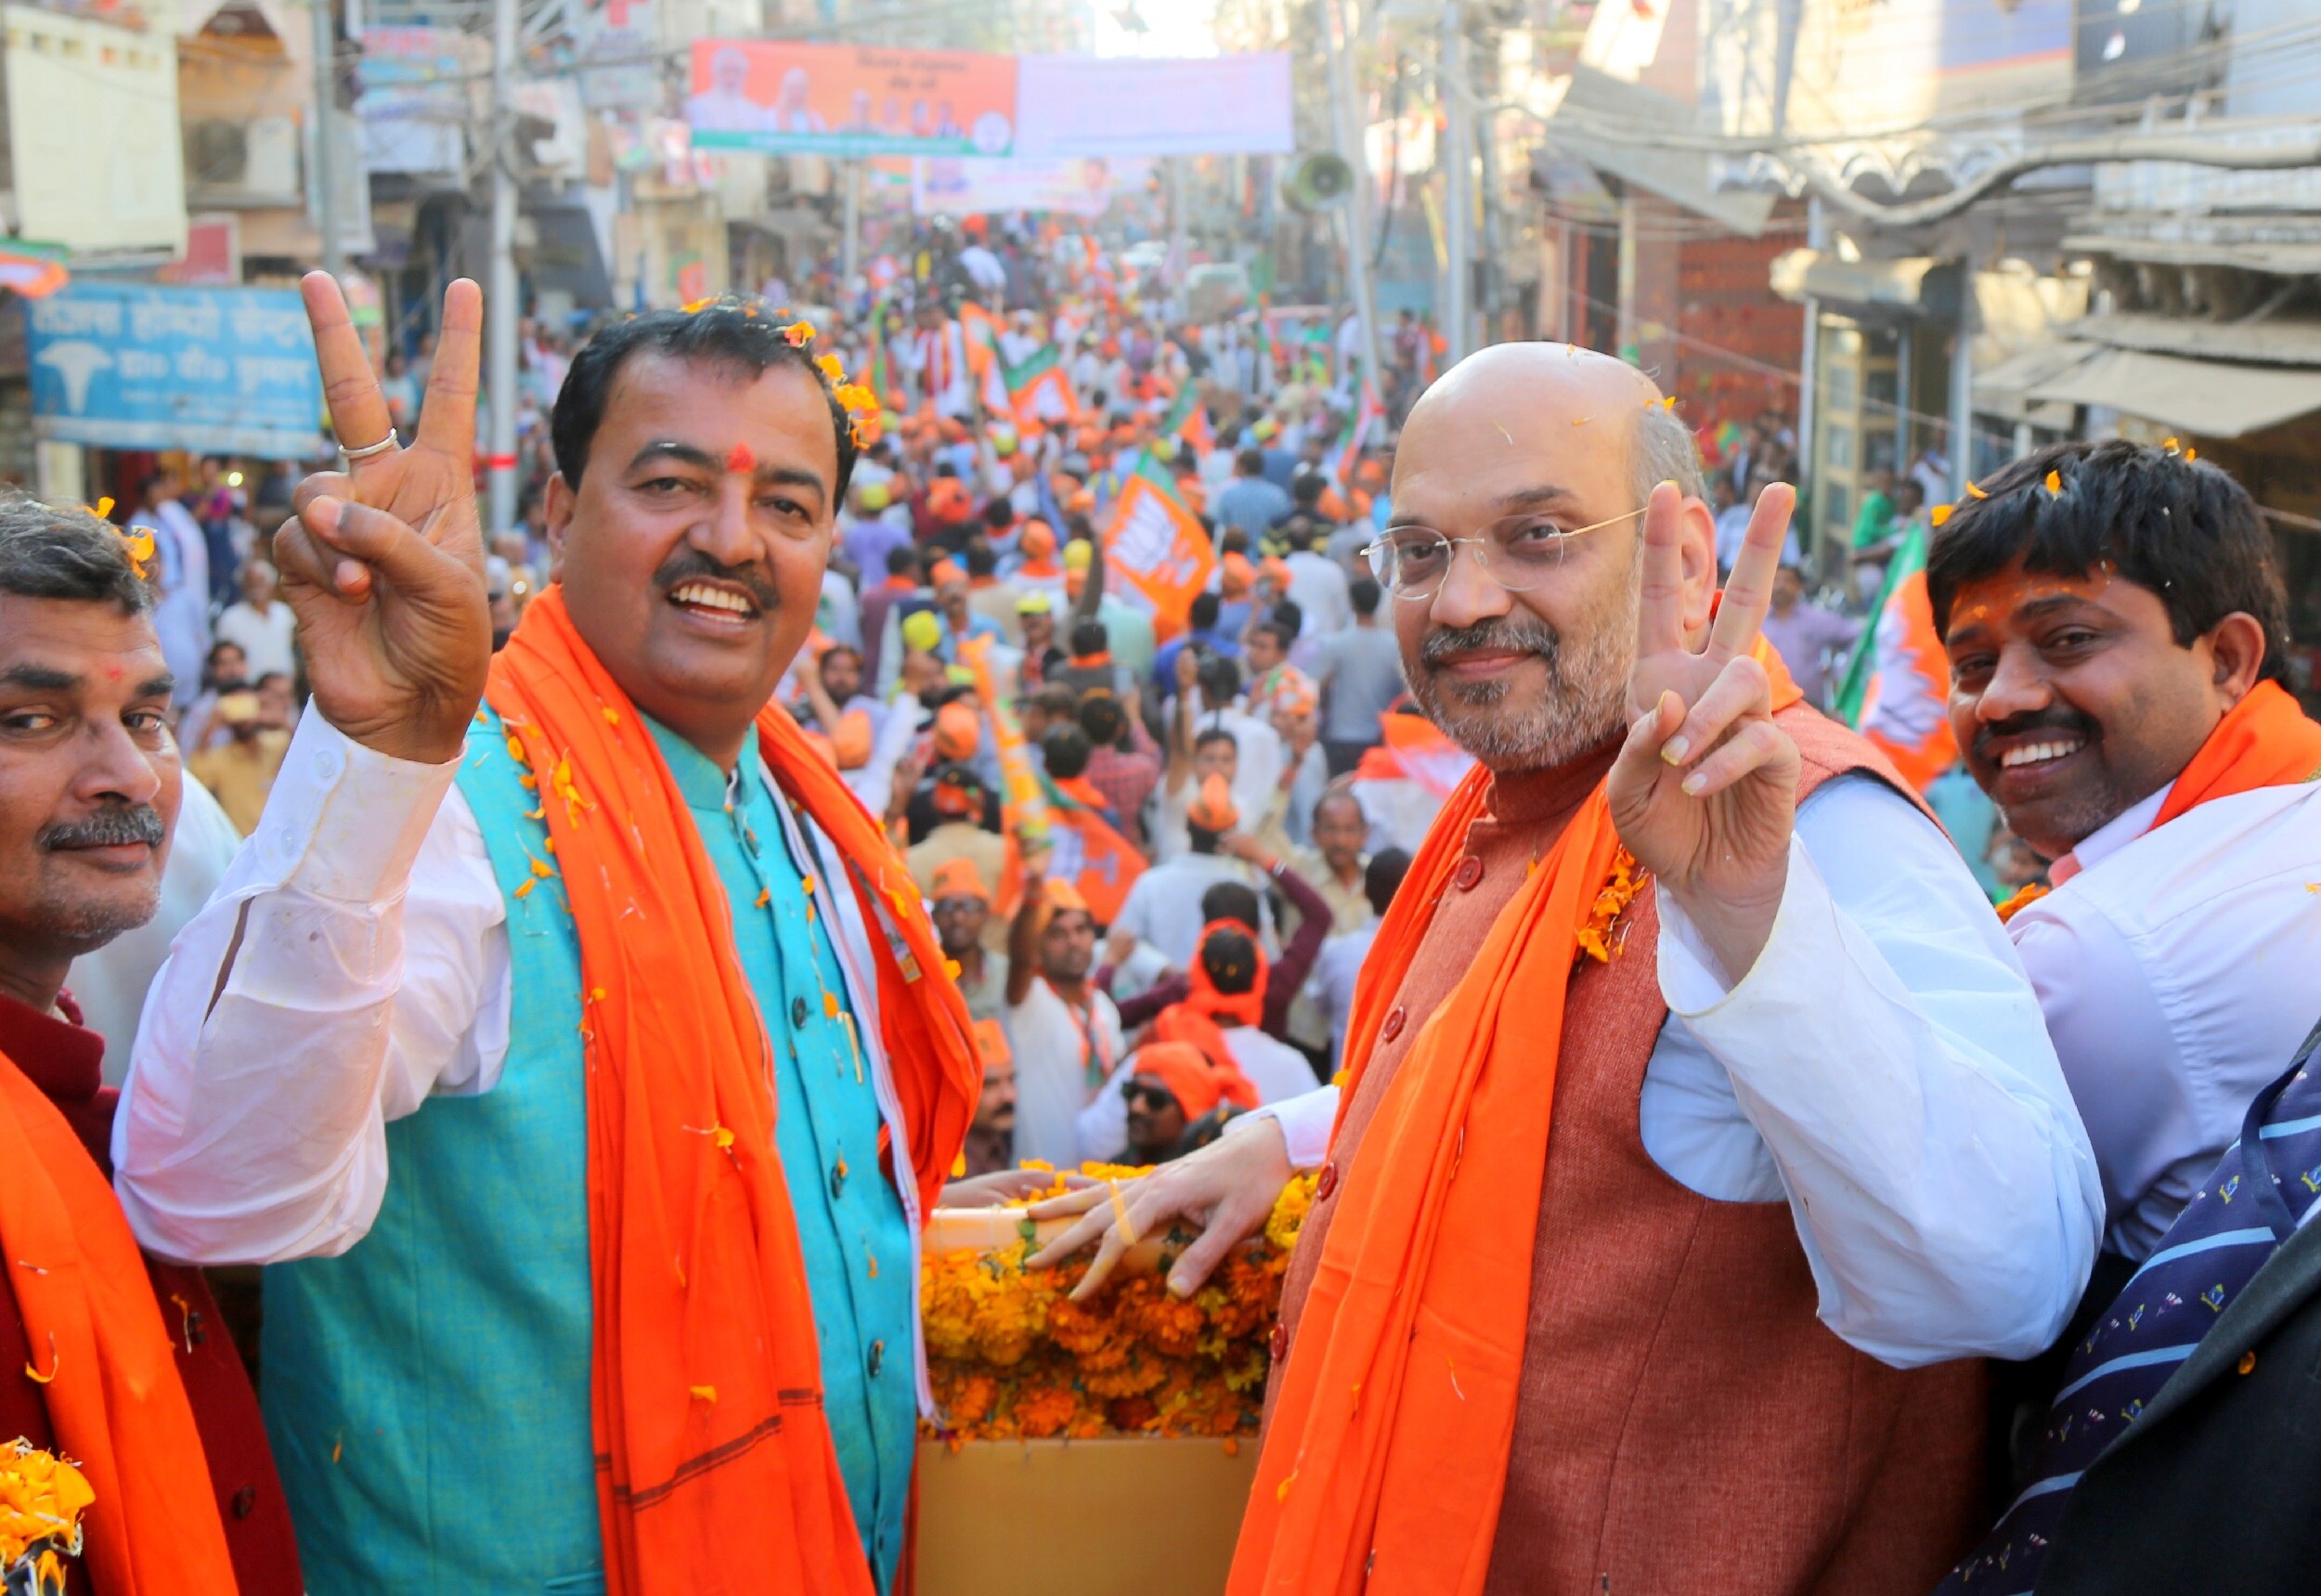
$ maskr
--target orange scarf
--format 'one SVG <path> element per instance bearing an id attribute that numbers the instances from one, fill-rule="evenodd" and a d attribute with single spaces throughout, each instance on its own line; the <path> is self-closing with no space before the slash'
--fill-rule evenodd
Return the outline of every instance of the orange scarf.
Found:
<path id="1" fill-rule="evenodd" d="M 572 626 L 557 586 L 533 600 L 512 641 L 494 660 L 486 697 L 525 751 L 578 937 L 585 985 L 590 1239 L 595 1325 L 592 1404 L 608 1591 L 616 1596 L 759 1589 L 869 1593 L 873 1586 L 823 1410 L 815 1319 L 777 1148 L 766 1030 L 735 954 L 722 887 L 648 727 Z M 965 1139 L 979 1079 L 964 1003 L 950 981 L 904 868 L 869 817 L 784 712 L 771 706 L 759 719 L 759 746 L 778 785 L 819 824 L 849 864 L 876 959 L 880 1024 L 908 1138 L 905 1212 L 922 1221 Z"/>
<path id="2" fill-rule="evenodd" d="M 84 1555 L 94 1586 L 112 1596 L 201 1596 L 235 1590 L 236 1583 L 202 1445 L 142 1254 L 108 1182 L 65 1119 L 10 1059 L 0 1057 L 0 1247 L 43 1394 L 58 1452 L 75 1460 L 96 1496 L 84 1517 Z"/>
<path id="3" fill-rule="evenodd" d="M 1238 1083 L 1248 1100 L 1228 1087 L 1225 1096 L 1243 1107 L 1258 1107 L 1256 1089 L 1246 1079 L 1231 1051 L 1220 1019 L 1238 1028 L 1262 1025 L 1267 962 L 1260 946 L 1251 986 L 1244 993 L 1229 994 L 1218 991 L 1199 952 L 1190 964 L 1188 997 L 1163 1009 L 1151 1022 L 1151 1038 L 1160 1042 L 1191 1044 Z M 1226 928 L 1245 934 L 1256 945 L 1256 932 L 1237 920 L 1223 920 L 1205 925 L 1197 944 L 1197 950 L 1215 932 Z"/>
<path id="4" fill-rule="evenodd" d="M 2226 712 L 2177 778 L 2153 825 L 2156 830 L 2204 802 L 2268 786 L 2297 785 L 2321 778 L 2321 725 L 2305 716 L 2296 699 L 2276 682 L 2261 681 Z"/>
<path id="5" fill-rule="evenodd" d="M 1420 1031 L 1342 1176 L 1332 1218 L 1288 1364 L 1275 1371 L 1275 1402 L 1227 1596 L 1353 1596 L 1369 1587 L 1472 1595 L 1482 1590 L 1490 1562 L 1515 1421 L 1566 987 L 1619 846 L 1601 782 L 1499 915 L 1480 950 L 1427 950 L 1468 964 L 1468 973 Z M 1490 790 L 1489 772 L 1476 767 L 1450 796 L 1389 909 L 1360 974 L 1348 1026 L 1350 1074 L 1341 1105 L 1353 1100 L 1380 1033 Z M 1755 653 L 1771 675 L 1776 711 L 1798 701 L 1798 690 L 1761 639 Z"/>

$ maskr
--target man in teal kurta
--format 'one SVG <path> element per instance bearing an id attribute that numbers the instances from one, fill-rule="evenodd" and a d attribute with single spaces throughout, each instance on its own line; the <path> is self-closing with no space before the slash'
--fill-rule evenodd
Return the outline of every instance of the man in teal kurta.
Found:
<path id="1" fill-rule="evenodd" d="M 492 711 L 474 714 L 455 759 L 410 759 L 340 729 L 327 654 L 316 666 L 318 714 L 305 718 L 256 837 L 163 971 L 124 1109 L 123 1203 L 156 1250 L 192 1259 L 267 1262 L 264 1369 L 268 1421 L 315 1590 L 594 1591 L 606 1586 L 592 1441 L 589 1090 L 581 952 L 551 856 L 542 790 Z M 833 474 L 829 390 L 797 349 L 739 310 L 641 318 L 600 337 L 574 364 L 554 420 L 560 471 L 547 516 L 572 623 L 642 716 L 714 870 L 738 964 L 772 1046 L 776 1145 L 806 1269 L 827 1422 L 864 1560 L 881 1590 L 896 1578 L 923 1376 L 915 1334 L 917 1199 L 894 1067 L 883 1046 L 876 962 L 897 940 L 893 923 L 867 924 L 849 858 L 770 779 L 752 721 L 802 637 L 853 448 L 841 430 Z M 307 492 L 308 520 L 339 519 Z"/>

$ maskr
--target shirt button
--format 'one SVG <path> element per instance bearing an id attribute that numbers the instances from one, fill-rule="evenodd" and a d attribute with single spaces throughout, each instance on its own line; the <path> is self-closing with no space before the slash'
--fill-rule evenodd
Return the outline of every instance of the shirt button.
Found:
<path id="1" fill-rule="evenodd" d="M 1325 1163 L 1318 1174 L 1315 1193 L 1316 1200 L 1325 1200 L 1331 1196 L 1339 1180 L 1334 1161 Z"/>
<path id="2" fill-rule="evenodd" d="M 809 1010 L 805 1000 L 801 995 L 793 998 L 791 1008 L 791 1017 L 795 1028 L 803 1030 L 807 1022 Z"/>
<path id="3" fill-rule="evenodd" d="M 1383 1042 L 1392 1043 L 1400 1035 L 1406 1024 L 1407 1015 L 1405 1006 L 1398 1005 L 1386 1017 L 1381 1026 L 1381 1037 Z"/>
<path id="4" fill-rule="evenodd" d="M 832 1169 L 830 1180 L 830 1187 L 831 1197 L 834 1202 L 841 1199 L 848 1174 L 847 1165 L 842 1161 Z"/>
<path id="5" fill-rule="evenodd" d="M 1470 854 L 1463 858 L 1454 873 L 1453 882 L 1460 890 L 1472 890 L 1482 879 L 1485 874 L 1485 865 L 1479 856 Z"/>
<path id="6" fill-rule="evenodd" d="M 883 1366 L 884 1344 L 883 1340 L 875 1340 L 870 1346 L 867 1362 L 867 1367 L 870 1377 L 875 1379 L 878 1377 Z"/>
<path id="7" fill-rule="evenodd" d="M 1268 1348 L 1271 1360 L 1277 1365 L 1286 1357 L 1289 1341 L 1289 1333 L 1285 1325 L 1277 1322 L 1274 1327 L 1268 1338 Z"/>

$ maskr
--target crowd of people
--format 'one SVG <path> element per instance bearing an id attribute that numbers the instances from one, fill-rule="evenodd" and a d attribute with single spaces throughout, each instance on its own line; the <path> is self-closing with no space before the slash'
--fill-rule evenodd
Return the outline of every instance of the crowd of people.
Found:
<path id="1" fill-rule="evenodd" d="M 84 512 L 0 502 L 0 1008 L 1 1304 L 0 1425 L 83 1463 L 88 1590 L 892 1590 L 903 1576 L 923 1392 L 915 1261 L 928 1212 L 1017 1199 L 1083 1161 L 1149 1167 L 1034 1206 L 1080 1295 L 1182 1220 L 1167 1284 L 1190 1294 L 1303 1171 L 1316 1176 L 1273 1341 L 1271 1405 L 1230 1590 L 2083 1590 L 2302 1588 L 2315 1544 L 2316 1170 L 2321 732 L 2287 689 L 2286 600 L 2263 520 L 2228 474 L 2166 448 L 2067 444 L 2010 465 L 1926 533 L 1921 592 L 1955 763 L 2003 816 L 2022 886 L 1997 907 L 1901 759 L 1820 710 L 1861 627 L 1806 597 L 1774 417 L 1716 462 L 1643 373 L 1584 349 L 1495 345 L 1422 383 L 1395 427 L 1342 339 L 1278 339 L 1264 318 L 1186 326 L 1082 234 L 973 229 L 930 248 L 823 330 L 752 297 L 621 319 L 559 357 L 525 526 L 486 541 L 473 474 L 480 294 L 455 283 L 419 396 L 374 371 L 328 278 L 305 285 L 344 464 L 300 483 L 266 560 L 235 497 L 159 478 L 121 531 Z M 261 1408 L 197 1265 L 265 1265 Z M 207 842 L 184 771 L 215 794 Z"/>

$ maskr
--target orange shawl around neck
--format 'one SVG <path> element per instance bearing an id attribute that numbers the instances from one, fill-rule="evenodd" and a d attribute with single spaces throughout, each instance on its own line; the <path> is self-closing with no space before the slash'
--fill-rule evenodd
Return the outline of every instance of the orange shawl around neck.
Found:
<path id="1" fill-rule="evenodd" d="M 529 765 L 554 853 L 535 869 L 561 876 L 580 946 L 585 995 L 591 1272 L 595 1308 L 592 1407 L 608 1590 L 614 1596 L 751 1590 L 870 1593 L 873 1585 L 823 1411 L 815 1318 L 778 1151 L 767 1033 L 735 953 L 722 885 L 648 727 L 572 626 L 557 586 L 533 600 L 513 639 L 493 662 L 486 695 Z M 876 965 L 879 1023 L 908 1146 L 891 1152 L 907 1213 L 922 1224 L 971 1122 L 979 1076 L 966 1011 L 902 865 L 871 819 L 784 711 L 771 707 L 759 719 L 759 746 L 780 789 L 801 805 L 847 861 Z"/>
<path id="2" fill-rule="evenodd" d="M 2156 830 L 2204 802 L 2264 787 L 2302 784 L 2321 776 L 2321 725 L 2305 716 L 2296 699 L 2276 682 L 2261 681 L 2226 712 L 2177 778 L 2153 825 Z"/>
<path id="3" fill-rule="evenodd" d="M 1384 918 L 1360 974 L 1347 1028 L 1349 1077 L 1340 1109 L 1341 1125 L 1408 969 L 1420 955 L 1466 963 L 1468 973 L 1418 1032 L 1340 1181 L 1338 1201 L 1288 1362 L 1274 1372 L 1276 1400 L 1228 1586 L 1228 1596 L 1353 1596 L 1368 1588 L 1475 1596 L 1488 1571 L 1515 1421 L 1567 985 L 1620 850 L 1603 783 L 1596 785 L 1475 950 L 1424 946 L 1428 925 L 1489 798 L 1490 772 L 1477 766 L 1449 797 Z M 1770 675 L 1776 712 L 1802 695 L 1761 638 L 1754 653 Z"/>
<path id="4" fill-rule="evenodd" d="M 237 1587 L 202 1445 L 143 1257 L 109 1183 L 62 1115 L 12 1061 L 0 1054 L 0 1249 L 39 1381 L 58 1452 L 77 1463 L 95 1497 L 84 1516 L 84 1558 L 95 1587 L 111 1596 L 210 1596 Z"/>

